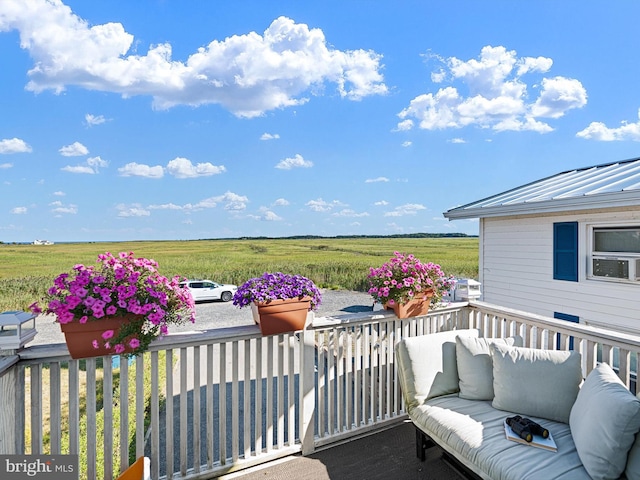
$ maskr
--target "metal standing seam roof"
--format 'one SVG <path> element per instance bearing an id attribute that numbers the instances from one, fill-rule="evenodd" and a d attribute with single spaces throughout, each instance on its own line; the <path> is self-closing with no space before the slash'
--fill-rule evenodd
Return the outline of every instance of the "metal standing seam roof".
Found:
<path id="1" fill-rule="evenodd" d="M 530 214 L 613 207 L 640 206 L 640 158 L 567 171 L 536 181 L 478 201 L 448 210 L 443 215 L 450 220 L 520 214 Z"/>

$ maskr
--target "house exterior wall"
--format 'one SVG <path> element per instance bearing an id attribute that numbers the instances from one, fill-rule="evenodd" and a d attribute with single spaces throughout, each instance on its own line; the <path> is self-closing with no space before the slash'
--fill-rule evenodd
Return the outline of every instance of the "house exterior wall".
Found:
<path id="1" fill-rule="evenodd" d="M 553 317 L 555 312 L 579 317 L 581 323 L 633 333 L 640 334 L 640 283 L 619 283 L 587 278 L 591 244 L 590 235 L 590 226 L 601 226 L 640 225 L 640 208 L 631 210 L 600 212 L 572 212 L 560 215 L 505 217 L 486 217 L 480 219 L 479 279 L 482 283 L 483 301 Z M 578 282 L 553 280 L 553 226 L 554 222 L 578 222 Z"/>

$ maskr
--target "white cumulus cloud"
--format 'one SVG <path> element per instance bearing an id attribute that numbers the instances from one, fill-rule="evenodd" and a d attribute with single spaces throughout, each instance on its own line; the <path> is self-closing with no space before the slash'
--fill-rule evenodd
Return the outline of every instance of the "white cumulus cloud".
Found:
<path id="1" fill-rule="evenodd" d="M 260 140 L 267 141 L 265 140 L 270 140 L 279 139 L 281 135 L 277 134 L 264 133 L 260 138 Z"/>
<path id="2" fill-rule="evenodd" d="M 322 30 L 298 23 L 287 17 L 276 18 L 262 34 L 251 32 L 212 41 L 191 54 L 183 61 L 172 58 L 172 46 L 168 43 L 151 45 L 146 53 L 138 54 L 135 50 L 138 43 L 122 24 L 115 22 L 93 25 L 81 18 L 59 0 L 3 0 L 0 4 L 0 31 L 19 30 L 22 48 L 28 51 L 35 64 L 28 74 L 27 89 L 36 92 L 49 89 L 59 93 L 71 84 L 87 89 L 118 93 L 126 97 L 137 95 L 152 95 L 155 108 L 165 109 L 177 105 L 192 105 L 219 104 L 239 116 L 254 117 L 270 110 L 301 104 L 308 100 L 304 95 L 317 94 L 328 84 L 334 84 L 341 97 L 357 100 L 370 95 L 386 94 L 388 90 L 382 74 L 381 55 L 371 50 L 337 50 L 328 43 Z"/>
<path id="3" fill-rule="evenodd" d="M 280 161 L 275 167 L 279 169 L 288 170 L 295 168 L 309 168 L 313 166 L 313 162 L 304 159 L 300 154 L 296 154 L 295 156 L 290 158 L 286 158 Z"/>
<path id="4" fill-rule="evenodd" d="M 520 131 L 528 130 L 543 133 L 553 131 L 552 127 L 538 118 L 560 118 L 570 110 L 583 107 L 587 102 L 587 92 L 579 80 L 559 76 L 539 78 L 551 69 L 553 60 L 543 57 L 517 57 L 516 52 L 502 47 L 485 46 L 481 51 L 479 58 L 465 61 L 453 57 L 446 59 L 432 56 L 443 63 L 436 77 L 439 82 L 449 81 L 451 85 L 444 86 L 434 93 L 425 93 L 417 96 L 398 115 L 400 119 L 396 131 L 410 130 L 417 123 L 420 129 L 432 130 L 464 127 L 471 125 L 501 131 L 507 130 Z M 525 81 L 524 75 L 532 75 L 531 87 L 540 89 L 538 95 L 533 102 L 529 100 L 529 86 Z"/>
<path id="5" fill-rule="evenodd" d="M 365 183 L 372 183 L 389 182 L 389 179 L 386 177 L 379 177 L 375 178 L 367 179 L 366 178 Z"/>
<path id="6" fill-rule="evenodd" d="M 95 174 L 99 173 L 99 169 L 103 168 L 108 166 L 108 162 L 99 156 L 88 158 L 84 164 L 73 166 L 66 166 L 60 169 L 70 173 L 81 174 Z"/>
<path id="7" fill-rule="evenodd" d="M 118 211 L 117 216 L 126 218 L 131 217 L 146 217 L 151 215 L 150 211 L 139 204 L 134 204 L 129 206 L 122 204 L 116 205 L 116 210 Z"/>
<path id="8" fill-rule="evenodd" d="M 26 214 L 28 210 L 27 207 L 19 206 L 21 207 L 16 207 L 11 210 L 11 213 L 17 215 Z"/>
<path id="9" fill-rule="evenodd" d="M 248 197 L 234 193 L 227 190 L 224 194 L 207 198 L 193 205 L 187 204 L 184 208 L 188 210 L 199 210 L 211 208 L 216 208 L 219 204 L 223 204 L 225 210 L 234 211 L 238 211 L 245 210 L 249 201 Z"/>
<path id="10" fill-rule="evenodd" d="M 411 215 L 416 215 L 418 211 L 424 210 L 427 208 L 423 205 L 419 204 L 405 204 L 395 208 L 394 210 L 390 211 L 384 213 L 384 216 L 393 217 L 397 217 Z"/>
<path id="11" fill-rule="evenodd" d="M 593 122 L 583 130 L 577 133 L 576 136 L 580 138 L 589 139 L 600 141 L 623 141 L 627 140 L 632 141 L 640 141 L 640 120 L 633 123 L 629 123 L 624 120 L 619 127 L 612 128 L 608 127 L 602 122 Z M 640 119 L 640 108 L 637 115 Z"/>
<path id="12" fill-rule="evenodd" d="M 57 215 L 68 214 L 77 214 L 78 210 L 76 205 L 72 204 L 66 205 L 59 201 L 54 201 L 48 205 L 52 207 L 51 212 Z"/>
<path id="13" fill-rule="evenodd" d="M 32 152 L 32 148 L 24 140 L 17 138 L 13 138 L 11 139 L 6 139 L 0 140 L 0 154 L 26 153 Z"/>
<path id="14" fill-rule="evenodd" d="M 0 169 L 8 169 L 13 167 L 13 164 L 9 163 L 3 163 L 1 164 L 0 165 Z"/>
<path id="15" fill-rule="evenodd" d="M 136 176 L 148 178 L 153 178 L 155 179 L 164 177 L 164 168 L 161 166 L 151 166 L 143 164 L 139 164 L 135 162 L 131 162 L 122 167 L 118 168 L 118 171 L 121 176 L 127 177 L 132 176 Z"/>
<path id="16" fill-rule="evenodd" d="M 102 124 L 106 122 L 105 116 L 101 115 L 86 114 L 85 117 L 85 123 L 90 127 Z"/>
<path id="17" fill-rule="evenodd" d="M 267 222 L 276 221 L 281 221 L 284 219 L 278 215 L 274 212 L 265 207 L 260 207 L 258 214 L 252 215 L 248 215 L 249 218 L 260 221 L 269 221 Z"/>
<path id="18" fill-rule="evenodd" d="M 344 207 L 348 206 L 337 200 L 330 202 L 328 202 L 320 198 L 308 201 L 305 205 L 314 211 L 319 212 L 326 212 L 330 211 L 334 208 Z"/>
<path id="19" fill-rule="evenodd" d="M 354 218 L 365 217 L 369 216 L 369 212 L 357 212 L 351 209 L 343 209 L 339 211 L 332 214 L 333 216 L 338 217 L 350 217 Z"/>
<path id="20" fill-rule="evenodd" d="M 216 166 L 210 163 L 199 163 L 195 165 L 188 159 L 180 157 L 178 157 L 168 162 L 166 169 L 167 173 L 177 178 L 191 178 L 214 175 L 222 173 L 226 171 L 225 166 Z"/>
<path id="21" fill-rule="evenodd" d="M 85 146 L 79 142 L 75 142 L 72 144 L 64 146 L 59 149 L 59 153 L 63 156 L 69 157 L 72 156 L 81 156 L 88 155 L 89 151 L 86 146 Z"/>
<path id="22" fill-rule="evenodd" d="M 278 198 L 273 202 L 273 206 L 286 206 L 290 205 L 290 202 L 287 200 L 283 198 Z"/>

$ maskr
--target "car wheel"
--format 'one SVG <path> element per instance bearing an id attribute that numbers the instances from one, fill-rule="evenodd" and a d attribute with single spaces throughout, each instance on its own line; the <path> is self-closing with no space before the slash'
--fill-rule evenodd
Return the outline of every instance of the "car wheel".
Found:
<path id="1" fill-rule="evenodd" d="M 224 302 L 228 302 L 232 300 L 233 296 L 230 291 L 226 291 L 221 294 L 221 300 Z"/>

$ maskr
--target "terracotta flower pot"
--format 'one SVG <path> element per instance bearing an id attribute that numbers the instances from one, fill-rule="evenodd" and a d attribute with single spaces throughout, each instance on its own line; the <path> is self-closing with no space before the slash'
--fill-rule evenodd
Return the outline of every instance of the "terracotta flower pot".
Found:
<path id="1" fill-rule="evenodd" d="M 385 308 L 388 309 L 393 310 L 397 317 L 400 319 L 427 315 L 430 306 L 431 298 L 433 295 L 433 290 L 428 290 L 426 291 L 417 293 L 414 298 L 404 303 L 393 302 L 393 304 L 385 303 Z"/>
<path id="2" fill-rule="evenodd" d="M 311 299 L 305 297 L 302 299 L 284 299 L 274 300 L 267 302 L 255 302 L 258 312 L 258 324 L 263 335 L 273 335 L 288 332 L 296 331 L 304 329 Z"/>
<path id="3" fill-rule="evenodd" d="M 107 317 L 97 320 L 91 320 L 85 323 L 75 322 L 60 324 L 61 331 L 64 333 L 67 346 L 70 354 L 73 359 L 96 357 L 114 354 L 113 350 L 109 350 L 103 346 L 105 342 L 101 335 L 107 330 L 113 330 L 117 332 L 123 324 L 132 320 L 129 317 L 123 316 L 117 317 Z M 125 342 L 125 350 L 122 354 L 132 353 L 133 349 Z M 94 348 L 93 343 L 94 340 L 98 340 L 99 348 Z"/>

